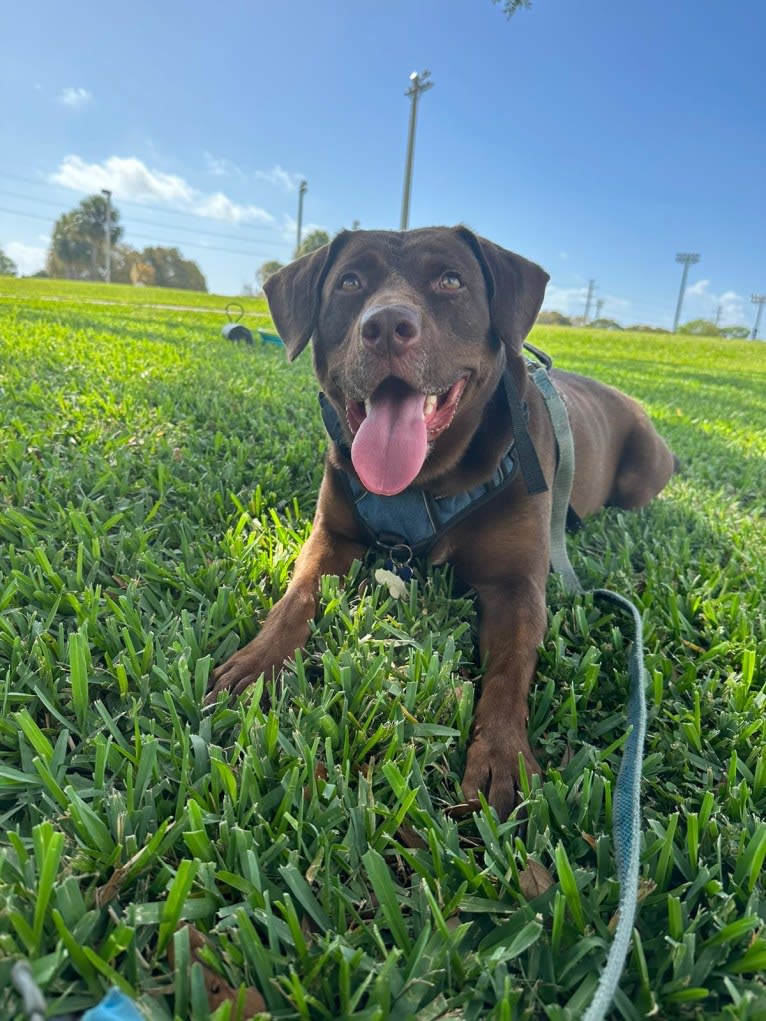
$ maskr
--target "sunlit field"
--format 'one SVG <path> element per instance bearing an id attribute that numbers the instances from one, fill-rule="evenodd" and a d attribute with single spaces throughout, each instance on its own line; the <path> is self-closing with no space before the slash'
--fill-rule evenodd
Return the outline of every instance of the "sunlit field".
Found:
<path id="1" fill-rule="evenodd" d="M 575 1019 L 591 999 L 611 938 L 618 893 L 611 833 L 612 792 L 626 731 L 627 642 L 611 612 L 550 582 L 550 622 L 530 703 L 530 731 L 546 775 L 528 791 L 524 811 L 501 825 L 490 810 L 455 820 L 445 810 L 457 802 L 480 671 L 471 594 L 451 595 L 450 572 L 419 567 L 404 601 L 374 585 L 374 560 L 323 584 L 320 613 L 305 653 L 286 671 L 267 712 L 251 694 L 204 714 L 200 706 L 212 669 L 249 638 L 286 585 L 295 556 L 309 531 L 325 446 L 308 353 L 291 366 L 275 346 L 238 347 L 221 337 L 225 297 L 155 289 L 1 280 L 0 296 L 0 1018 L 24 1018 L 9 978 L 14 959 L 28 959 L 53 1016 L 83 1011 L 117 984 L 155 1021 L 241 1017 L 246 986 L 258 989 L 274 1019 Z M 644 616 L 649 714 L 644 776 L 640 908 L 613 1018 L 758 1019 L 766 1010 L 766 343 L 538 327 L 530 338 L 560 365 L 606 380 L 641 398 L 683 465 L 661 497 L 641 513 L 603 512 L 568 542 L 573 563 L 586 587 L 608 586 L 633 597 Z M 209 937 L 205 970 L 191 962 L 188 925 Z M 249 329 L 268 324 L 262 299 L 242 299 Z M 213 970 L 232 988 L 219 1007 L 208 1005 Z"/>

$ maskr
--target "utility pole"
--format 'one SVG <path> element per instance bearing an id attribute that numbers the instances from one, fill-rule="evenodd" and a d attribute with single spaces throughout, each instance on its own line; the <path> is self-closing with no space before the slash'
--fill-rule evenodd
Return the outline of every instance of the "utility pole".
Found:
<path id="1" fill-rule="evenodd" d="M 676 262 L 683 263 L 683 268 L 681 284 L 676 308 L 672 332 L 676 333 L 680 317 L 686 285 L 689 265 L 696 264 L 700 259 L 700 255 L 696 253 L 678 253 L 676 256 Z"/>
<path id="2" fill-rule="evenodd" d="M 601 317 L 601 314 L 604 303 L 604 299 L 599 299 L 596 303 L 596 313 L 595 318 L 598 319 Z"/>
<path id="3" fill-rule="evenodd" d="M 751 301 L 758 306 L 757 310 L 755 323 L 751 335 L 751 339 L 755 340 L 757 337 L 760 325 L 760 320 L 763 306 L 766 302 L 766 294 L 751 294 Z"/>
<path id="4" fill-rule="evenodd" d="M 720 325 L 720 321 L 722 313 L 722 304 L 719 303 L 716 308 L 715 325 L 718 328 Z"/>
<path id="5" fill-rule="evenodd" d="M 106 256 L 105 279 L 107 283 L 111 283 L 111 198 L 112 192 L 106 189 L 102 189 L 102 193 L 106 199 L 106 209 L 104 229 L 105 229 L 105 252 Z"/>
<path id="6" fill-rule="evenodd" d="M 306 180 L 301 180 L 299 187 L 299 196 L 298 211 L 297 226 L 296 249 L 296 256 L 298 255 L 301 243 L 303 211 L 303 206 L 304 196 L 307 190 L 308 185 Z"/>
<path id="7" fill-rule="evenodd" d="M 411 97 L 411 104 L 404 183 L 400 227 L 401 231 L 408 228 L 410 196 L 413 167 L 414 148 L 418 100 L 421 93 L 431 88 L 433 84 L 430 80 L 430 71 L 425 69 L 422 73 L 414 72 L 410 76 L 411 85 L 405 94 Z"/>
<path id="8" fill-rule="evenodd" d="M 587 325 L 589 319 L 590 307 L 593 295 L 595 284 L 595 280 L 591 279 L 589 283 L 588 291 L 586 300 L 584 318 L 584 325 Z"/>

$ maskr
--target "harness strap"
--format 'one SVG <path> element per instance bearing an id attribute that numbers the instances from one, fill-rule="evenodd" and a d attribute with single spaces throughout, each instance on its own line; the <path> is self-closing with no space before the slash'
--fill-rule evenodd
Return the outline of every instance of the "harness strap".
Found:
<path id="1" fill-rule="evenodd" d="M 322 391 L 317 394 L 324 426 L 330 438 L 338 447 L 345 457 L 350 457 L 350 449 L 347 443 L 337 414 L 331 403 Z"/>
<path id="2" fill-rule="evenodd" d="M 569 560 L 566 547 L 565 534 L 568 518 L 569 502 L 574 475 L 574 445 L 567 410 L 560 393 L 553 383 L 545 367 L 541 365 L 532 370 L 532 380 L 538 388 L 544 399 L 554 432 L 558 448 L 558 460 L 552 492 L 553 500 L 550 533 L 550 559 L 551 569 L 562 576 L 567 592 L 578 593 L 582 591 L 579 580 Z"/>
<path id="3" fill-rule="evenodd" d="M 509 409 L 521 474 L 524 480 L 528 493 L 532 495 L 544 492 L 548 489 L 527 425 L 527 418 L 515 379 L 508 366 L 503 375 L 503 382 Z"/>

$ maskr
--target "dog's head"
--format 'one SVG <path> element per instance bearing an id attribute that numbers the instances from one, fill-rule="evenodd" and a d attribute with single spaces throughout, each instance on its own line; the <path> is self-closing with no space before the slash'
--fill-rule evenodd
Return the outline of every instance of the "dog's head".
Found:
<path id="1" fill-rule="evenodd" d="M 342 232 L 327 246 L 288 265 L 267 280 L 265 288 L 272 315 L 291 361 L 313 339 L 316 374 L 346 429 L 355 470 L 368 490 L 386 495 L 398 493 L 412 483 L 438 478 L 459 462 L 476 430 L 508 360 L 520 360 L 522 344 L 540 309 L 548 276 L 539 266 L 476 235 L 464 227 L 419 229 L 405 232 L 371 231 Z"/>

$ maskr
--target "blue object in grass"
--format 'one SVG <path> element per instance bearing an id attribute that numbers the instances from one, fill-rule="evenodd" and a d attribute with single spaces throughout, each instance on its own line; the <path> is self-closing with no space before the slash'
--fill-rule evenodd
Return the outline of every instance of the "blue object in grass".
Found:
<path id="1" fill-rule="evenodd" d="M 145 1021 L 144 1015 L 140 1012 L 134 1002 L 117 988 L 111 988 L 100 1003 L 86 1012 L 82 1017 L 82 1021 Z"/>
<path id="2" fill-rule="evenodd" d="M 282 346 L 283 342 L 281 337 L 274 333 L 258 327 L 258 333 L 262 342 L 265 343 L 269 343 Z"/>

